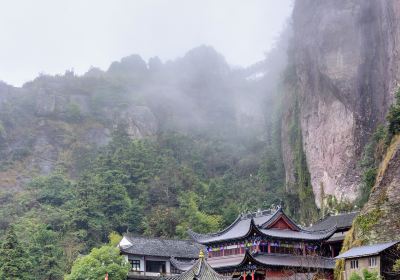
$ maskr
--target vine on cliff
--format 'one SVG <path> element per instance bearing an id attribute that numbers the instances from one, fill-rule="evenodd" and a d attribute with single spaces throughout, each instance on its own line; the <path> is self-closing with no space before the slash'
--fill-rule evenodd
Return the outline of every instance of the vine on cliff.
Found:
<path id="1" fill-rule="evenodd" d="M 295 179 L 297 187 L 295 194 L 290 194 L 286 197 L 289 212 L 303 222 L 308 221 L 312 221 L 318 218 L 318 210 L 315 204 L 314 195 L 311 183 L 311 179 L 306 160 L 305 154 L 303 150 L 303 146 L 301 129 L 299 117 L 299 106 L 297 98 L 295 98 L 294 109 L 292 115 L 291 122 L 289 126 L 289 142 L 292 148 L 294 155 L 294 165 Z"/>

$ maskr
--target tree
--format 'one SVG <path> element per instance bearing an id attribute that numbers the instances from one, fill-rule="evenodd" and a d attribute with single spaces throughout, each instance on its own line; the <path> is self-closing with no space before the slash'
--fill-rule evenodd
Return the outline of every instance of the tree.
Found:
<path id="1" fill-rule="evenodd" d="M 182 237 L 186 236 L 186 231 L 190 228 L 197 232 L 214 232 L 218 231 L 221 224 L 221 216 L 217 215 L 209 215 L 199 209 L 198 203 L 199 199 L 195 192 L 189 192 L 182 194 L 180 198 L 179 197 L 182 221 L 177 227 L 177 233 Z"/>
<path id="2" fill-rule="evenodd" d="M 58 234 L 50 229 L 48 229 L 43 225 L 38 228 L 37 232 L 35 232 L 31 241 L 32 243 L 31 247 L 29 251 L 30 255 L 35 256 L 34 260 L 34 267 L 33 272 L 35 276 L 35 279 L 46 280 L 59 280 L 63 279 L 64 271 L 64 267 L 63 263 L 65 260 L 63 252 L 58 243 L 59 238 Z"/>
<path id="3" fill-rule="evenodd" d="M 48 176 L 41 176 L 34 179 L 29 185 L 31 189 L 35 191 L 37 199 L 40 203 L 47 204 L 54 206 L 60 206 L 67 202 L 67 201 L 71 199 L 71 192 L 73 184 L 60 170 L 58 170 Z"/>
<path id="4" fill-rule="evenodd" d="M 120 255 L 119 249 L 110 245 L 105 245 L 99 248 L 95 248 L 91 251 L 89 255 L 78 258 L 74 263 L 71 270 L 71 273 L 64 278 L 67 280 L 103 280 L 107 272 L 110 279 L 117 280 L 125 280 L 129 269 L 129 264 L 124 257 Z"/>
<path id="5" fill-rule="evenodd" d="M 17 237 L 13 226 L 11 225 L 8 230 L 1 248 L 0 253 L 0 280 L 19 279 L 31 279 L 30 274 L 31 264 L 27 255 L 24 249 L 20 244 Z"/>

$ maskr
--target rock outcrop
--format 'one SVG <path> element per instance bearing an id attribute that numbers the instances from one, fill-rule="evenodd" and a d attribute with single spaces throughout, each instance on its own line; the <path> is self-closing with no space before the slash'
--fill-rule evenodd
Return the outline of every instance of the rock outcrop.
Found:
<path id="1" fill-rule="evenodd" d="M 379 168 L 379 172 L 368 202 L 363 208 L 359 216 L 354 223 L 353 228 L 353 239 L 361 241 L 363 243 L 386 242 L 400 239 L 400 220 L 398 216 L 400 212 L 400 136 L 396 136 L 389 147 L 385 157 L 381 163 Z"/>
<path id="2" fill-rule="evenodd" d="M 305 154 L 317 205 L 321 204 L 321 190 L 326 195 L 333 195 L 339 200 L 355 200 L 358 194 L 360 179 L 359 160 L 366 142 L 378 124 L 384 122 L 386 113 L 393 99 L 393 94 L 400 80 L 400 2 L 396 0 L 348 0 L 328 1 L 296 0 L 293 16 L 294 37 L 292 44 L 292 63 L 295 75 L 295 86 L 293 90 L 299 103 L 299 113 Z M 287 180 L 293 180 L 290 158 L 288 155 L 285 161 Z M 287 123 L 283 121 L 283 142 L 289 140 Z M 283 115 L 284 120 L 291 113 L 288 109 Z M 296 183 L 288 181 L 289 186 Z"/>
<path id="3" fill-rule="evenodd" d="M 0 83 L 0 191 L 18 191 L 25 186 L 30 179 L 38 175 L 48 175 L 58 166 L 64 167 L 73 175 L 79 168 L 76 163 L 81 162 L 86 153 L 109 143 L 113 129 L 123 124 L 127 134 L 133 139 L 155 135 L 158 130 L 158 123 L 150 108 L 132 103 L 119 105 L 112 102 L 99 100 L 102 96 L 95 90 L 82 86 L 82 82 L 86 82 L 87 78 L 82 78 L 67 75 L 58 77 L 41 77 L 34 81 L 25 85 L 21 88 L 16 88 Z M 113 92 L 111 88 L 106 96 L 112 96 Z M 101 84 L 103 80 L 98 80 L 94 81 Z"/>

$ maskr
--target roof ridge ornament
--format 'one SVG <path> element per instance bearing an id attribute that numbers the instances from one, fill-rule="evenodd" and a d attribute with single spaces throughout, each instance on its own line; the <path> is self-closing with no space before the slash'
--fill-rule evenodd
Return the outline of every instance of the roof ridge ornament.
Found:
<path id="1" fill-rule="evenodd" d="M 201 249 L 199 253 L 199 259 L 204 259 L 205 255 L 203 249 Z"/>

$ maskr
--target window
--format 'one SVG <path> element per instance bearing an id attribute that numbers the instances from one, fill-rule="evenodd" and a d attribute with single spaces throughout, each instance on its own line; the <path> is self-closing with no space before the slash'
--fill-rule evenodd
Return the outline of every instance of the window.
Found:
<path id="1" fill-rule="evenodd" d="M 150 260 L 146 261 L 146 272 L 162 273 L 166 273 L 166 262 L 164 261 L 153 261 Z"/>
<path id="2" fill-rule="evenodd" d="M 140 271 L 140 260 L 130 260 L 131 268 L 132 271 Z"/>
<path id="3" fill-rule="evenodd" d="M 369 260 L 369 267 L 376 267 L 377 265 L 377 258 L 375 257 L 370 257 Z"/>
<path id="4" fill-rule="evenodd" d="M 351 269 L 358 269 L 358 260 L 351 260 L 350 265 Z"/>

